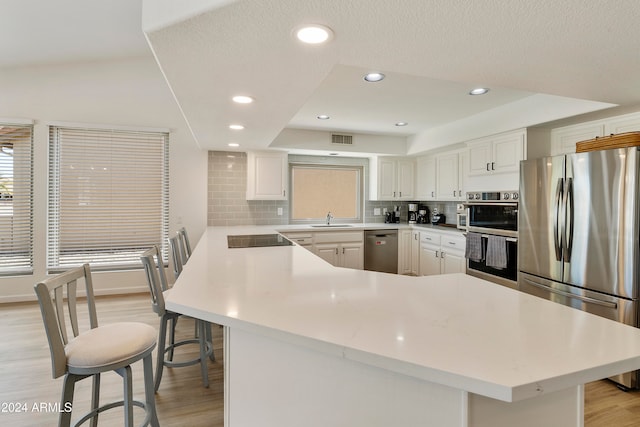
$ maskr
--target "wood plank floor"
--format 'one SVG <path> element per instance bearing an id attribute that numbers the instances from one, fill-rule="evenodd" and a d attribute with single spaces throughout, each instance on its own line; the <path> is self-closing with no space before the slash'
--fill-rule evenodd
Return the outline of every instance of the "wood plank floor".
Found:
<path id="1" fill-rule="evenodd" d="M 34 410 L 42 404 L 57 404 L 61 391 L 61 379 L 52 380 L 51 376 L 49 351 L 43 329 L 39 309 L 36 303 L 0 305 L 0 405 L 0 425 L 4 427 L 53 426 L 57 424 L 57 412 Z M 214 348 L 217 361 L 209 363 L 210 388 L 203 388 L 198 365 L 183 368 L 165 369 L 161 385 L 156 397 L 160 422 L 163 427 L 185 426 L 196 427 L 214 427 L 223 426 L 223 370 L 222 329 L 214 327 Z M 611 382 L 604 380 L 586 385 L 585 422 L 586 427 L 628 427 L 640 425 L 640 391 L 622 392 Z M 140 321 L 158 327 L 159 319 L 151 310 L 148 295 L 128 295 L 124 296 L 98 298 L 97 303 L 99 322 L 103 324 L 119 321 Z M 120 377 L 114 374 L 103 375 L 101 401 L 106 402 L 122 398 L 122 383 Z M 76 390 L 75 415 L 85 412 L 89 404 L 90 380 L 80 382 Z M 100 426 L 122 426 L 121 410 L 115 409 L 100 416 Z M 143 396 L 141 363 L 134 365 L 134 395 Z M 177 330 L 179 336 L 185 337 L 193 333 L 193 322 L 189 319 L 184 319 L 179 322 Z M 26 412 L 11 412 L 11 404 L 27 405 Z M 194 357 L 197 347 L 179 353 L 186 358 Z"/>
<path id="2" fill-rule="evenodd" d="M 27 411 L 20 413 L 0 412 L 0 427 L 57 426 L 58 413 L 34 411 L 33 405 L 56 404 L 60 399 L 62 379 L 52 379 L 49 351 L 40 313 L 37 303 L 0 305 L 0 400 L 2 404 L 18 403 L 27 405 Z M 203 388 L 199 365 L 177 368 L 165 368 L 161 384 L 156 397 L 159 420 L 163 427 L 184 426 L 196 427 L 223 426 L 223 372 L 222 329 L 214 326 L 213 331 L 216 362 L 209 362 L 209 372 L 210 388 Z M 125 296 L 96 298 L 99 325 L 120 321 L 140 321 L 158 328 L 160 318 L 151 310 L 149 295 L 129 295 Z M 102 374 L 101 403 L 122 399 L 122 380 L 116 373 Z M 87 379 L 77 384 L 75 395 L 73 421 L 88 410 L 91 381 Z M 121 409 L 114 409 L 100 415 L 99 426 L 123 426 Z M 134 395 L 140 399 L 144 396 L 142 363 L 135 363 L 133 367 Z M 194 331 L 193 319 L 184 318 L 178 321 L 177 338 L 192 335 Z M 177 350 L 175 359 L 186 360 L 197 356 L 197 345 L 188 345 Z M 143 411 L 135 409 L 137 424 Z"/>

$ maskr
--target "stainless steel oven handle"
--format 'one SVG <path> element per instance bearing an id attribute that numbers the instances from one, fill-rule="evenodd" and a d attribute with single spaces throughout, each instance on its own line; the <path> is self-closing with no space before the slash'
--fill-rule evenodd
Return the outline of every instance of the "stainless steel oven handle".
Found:
<path id="1" fill-rule="evenodd" d="M 563 291 L 555 289 L 549 287 L 535 282 L 528 279 L 524 278 L 524 281 L 533 286 L 546 290 L 546 291 L 570 298 L 579 300 L 585 302 L 594 304 L 609 308 L 617 309 L 617 303 L 598 300 L 598 299 L 591 298 L 573 294 Z"/>

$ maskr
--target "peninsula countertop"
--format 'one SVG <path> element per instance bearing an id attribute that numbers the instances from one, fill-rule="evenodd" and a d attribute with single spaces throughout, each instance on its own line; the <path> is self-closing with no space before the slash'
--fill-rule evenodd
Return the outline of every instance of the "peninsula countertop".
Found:
<path id="1" fill-rule="evenodd" d="M 209 227 L 198 243 L 185 268 L 166 298 L 167 309 L 227 326 L 271 337 L 381 368 L 507 402 L 522 400 L 640 368 L 640 330 L 463 274 L 414 277 L 334 267 L 300 246 L 228 249 L 226 235 L 274 233 L 278 226 L 238 227 Z"/>

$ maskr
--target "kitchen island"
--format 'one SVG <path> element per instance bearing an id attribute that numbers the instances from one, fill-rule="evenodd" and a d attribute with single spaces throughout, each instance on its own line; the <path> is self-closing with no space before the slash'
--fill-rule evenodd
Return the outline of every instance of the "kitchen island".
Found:
<path id="1" fill-rule="evenodd" d="M 300 246 L 227 249 L 227 235 L 274 233 L 274 227 L 209 227 L 196 247 L 187 265 L 166 299 L 168 309 L 225 326 L 225 425 L 230 426 L 493 426 L 583 426 L 583 383 L 640 368 L 640 330 L 462 274 L 413 277 L 333 267 Z"/>

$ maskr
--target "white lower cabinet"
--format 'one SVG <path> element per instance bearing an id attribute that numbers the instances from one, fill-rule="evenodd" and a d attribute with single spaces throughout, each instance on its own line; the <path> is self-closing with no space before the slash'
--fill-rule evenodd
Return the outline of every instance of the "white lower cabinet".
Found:
<path id="1" fill-rule="evenodd" d="M 398 274 L 414 275 L 418 275 L 419 265 L 419 256 L 420 242 L 419 231 L 409 229 L 399 230 L 398 255 Z"/>
<path id="2" fill-rule="evenodd" d="M 364 265 L 364 244 L 362 231 L 347 231 L 345 232 L 320 232 L 314 233 L 313 242 L 314 253 L 334 266 L 357 269 L 363 269 Z"/>
<path id="3" fill-rule="evenodd" d="M 461 235 L 456 235 L 449 233 L 441 233 L 434 231 L 421 231 L 420 236 L 419 267 L 419 275 L 429 275 L 455 273 L 464 273 L 466 270 L 466 261 L 464 256 L 465 244 L 465 237 Z"/>

